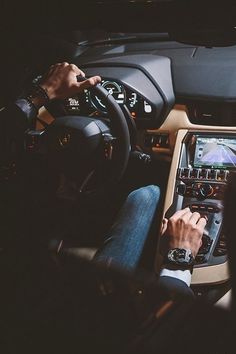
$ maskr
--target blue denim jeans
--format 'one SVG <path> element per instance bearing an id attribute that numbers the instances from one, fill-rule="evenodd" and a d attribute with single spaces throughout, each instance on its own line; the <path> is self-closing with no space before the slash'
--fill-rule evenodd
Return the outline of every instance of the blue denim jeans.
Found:
<path id="1" fill-rule="evenodd" d="M 105 264 L 107 266 L 114 266 L 122 270 L 133 272 L 138 266 L 144 247 L 146 241 L 155 215 L 160 196 L 160 188 L 154 185 L 150 185 L 138 189 L 130 193 L 120 211 L 115 221 L 107 235 L 106 234 L 104 243 L 94 256 L 94 261 Z"/>

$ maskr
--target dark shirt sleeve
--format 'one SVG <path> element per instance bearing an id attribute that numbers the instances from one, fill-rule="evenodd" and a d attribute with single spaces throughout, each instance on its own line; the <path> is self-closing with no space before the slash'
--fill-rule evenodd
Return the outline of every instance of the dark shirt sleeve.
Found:
<path id="1" fill-rule="evenodd" d="M 186 297 L 193 298 L 194 298 L 194 294 L 190 287 L 188 287 L 186 283 L 183 281 L 173 277 L 166 276 L 163 276 L 159 277 L 159 285 L 164 289 L 170 294 L 173 294 L 173 297 L 178 298 Z"/>
<path id="2" fill-rule="evenodd" d="M 12 104 L 5 107 L 0 110 L 0 167 L 4 165 L 9 163 L 14 158 L 13 154 L 17 156 L 18 152 L 18 149 L 22 148 L 24 133 L 32 124 L 33 120 L 37 116 L 37 112 L 36 108 L 25 99 L 18 99 Z"/>

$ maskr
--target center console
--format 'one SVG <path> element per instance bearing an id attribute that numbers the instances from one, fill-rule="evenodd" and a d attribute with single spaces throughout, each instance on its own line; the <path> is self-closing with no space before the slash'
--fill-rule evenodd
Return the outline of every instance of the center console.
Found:
<path id="1" fill-rule="evenodd" d="M 169 198 L 165 213 L 166 217 L 170 217 L 176 211 L 188 207 L 193 212 L 197 211 L 202 215 L 207 217 L 208 221 L 204 232 L 202 245 L 196 258 L 196 263 L 194 267 L 193 282 L 200 284 L 202 279 L 202 283 L 221 282 L 227 280 L 227 272 L 224 267 L 223 274 L 221 265 L 227 264 L 227 253 L 225 236 L 222 229 L 223 207 L 223 197 L 230 171 L 236 171 L 236 134 L 224 132 L 226 133 L 195 131 L 185 131 L 179 142 L 179 146 L 178 159 L 175 165 L 172 160 L 173 169 L 168 184 L 168 189 L 173 190 L 172 194 L 167 190 L 167 200 L 169 192 Z M 211 269 L 212 273 L 206 272 Z"/>

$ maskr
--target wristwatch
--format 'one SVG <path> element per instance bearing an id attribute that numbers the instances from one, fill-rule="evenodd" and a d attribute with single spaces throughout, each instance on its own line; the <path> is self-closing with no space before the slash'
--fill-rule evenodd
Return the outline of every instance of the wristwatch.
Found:
<path id="1" fill-rule="evenodd" d="M 194 257 L 192 253 L 191 249 L 179 248 L 173 248 L 175 249 L 170 249 L 167 254 L 164 258 L 164 267 L 172 269 L 189 269 L 191 270 L 194 264 Z"/>

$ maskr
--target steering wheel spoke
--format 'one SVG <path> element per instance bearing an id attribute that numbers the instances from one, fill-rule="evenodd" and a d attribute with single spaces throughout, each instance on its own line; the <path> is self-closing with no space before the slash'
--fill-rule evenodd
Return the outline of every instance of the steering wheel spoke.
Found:
<path id="1" fill-rule="evenodd" d="M 79 193 L 84 193 L 82 192 L 86 191 L 86 187 L 87 187 L 92 177 L 94 176 L 95 170 L 93 170 L 89 173 L 88 174 L 80 186 L 79 191 Z"/>
<path id="2" fill-rule="evenodd" d="M 103 134 L 104 144 L 104 155 L 106 160 L 112 160 L 113 154 L 114 144 L 117 139 L 117 138 L 108 133 L 104 133 L 106 134 Z"/>
<path id="3" fill-rule="evenodd" d="M 41 147 L 42 149 L 44 137 L 45 131 L 46 130 L 27 130 L 25 134 L 24 145 L 26 153 L 27 152 L 31 153 L 35 153 L 42 152 Z"/>

